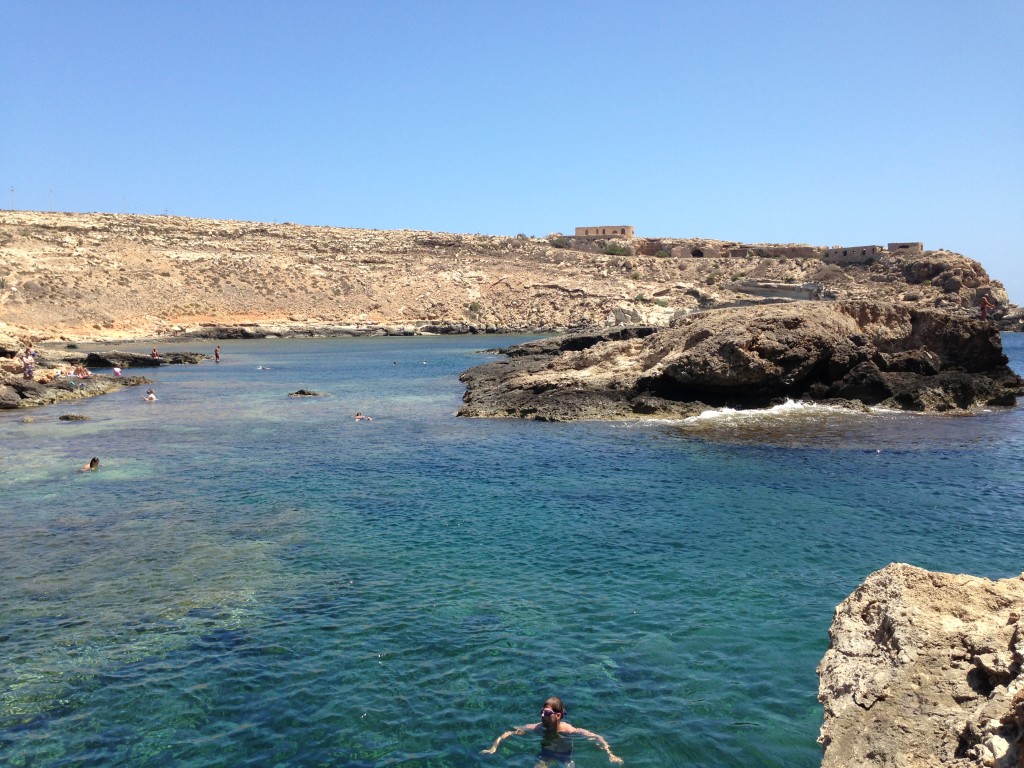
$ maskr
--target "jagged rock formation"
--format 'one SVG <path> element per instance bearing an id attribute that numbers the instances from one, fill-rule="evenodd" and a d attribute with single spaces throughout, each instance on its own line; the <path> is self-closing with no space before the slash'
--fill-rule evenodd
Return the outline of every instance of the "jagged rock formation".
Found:
<path id="1" fill-rule="evenodd" d="M 1024 575 L 997 581 L 963 575 L 931 572 L 905 564 L 894 564 L 874 573 L 837 607 L 830 631 L 830 647 L 819 666 L 819 699 L 825 707 L 819 742 L 824 746 L 822 768 L 869 766 L 900 768 L 981 767 L 1010 768 L 1024 764 L 1024 679 L 1020 678 L 1024 655 L 1024 637 L 1020 620 L 1024 607 Z"/>
<path id="2" fill-rule="evenodd" d="M 786 251 L 805 255 L 781 258 L 769 247 L 744 247 L 742 257 L 726 255 L 737 243 L 699 239 L 641 238 L 623 241 L 561 237 L 509 237 L 412 231 L 382 231 L 153 216 L 0 211 L 0 331 L 18 337 L 108 340 L 183 335 L 238 337 L 266 335 L 526 331 L 585 328 L 640 323 L 661 326 L 697 310 L 818 296 L 835 299 L 882 299 L 973 313 L 984 294 L 1006 307 L 1006 292 L 975 261 L 947 251 L 934 251 L 915 256 L 886 255 L 871 263 L 839 266 L 818 259 L 822 247 L 793 247 Z"/>
<path id="3" fill-rule="evenodd" d="M 577 335 L 528 343 L 510 351 L 509 359 L 478 366 L 461 375 L 467 387 L 460 416 L 507 416 L 551 420 L 627 418 L 639 416 L 674 417 L 693 415 L 710 406 L 761 407 L 786 398 L 852 402 L 920 411 L 942 411 L 990 405 L 1014 405 L 1016 395 L 1024 392 L 1024 381 L 1008 368 L 998 332 L 990 323 L 898 304 L 847 301 L 815 302 L 727 309 L 686 316 L 667 329 L 643 327 Z"/>

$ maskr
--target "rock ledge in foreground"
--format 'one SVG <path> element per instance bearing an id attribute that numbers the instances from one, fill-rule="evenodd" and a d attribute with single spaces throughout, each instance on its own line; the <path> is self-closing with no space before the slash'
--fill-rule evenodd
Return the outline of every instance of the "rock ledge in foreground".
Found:
<path id="1" fill-rule="evenodd" d="M 870 575 L 836 610 L 830 631 L 830 646 L 819 666 L 819 699 L 825 707 L 819 741 L 823 746 L 823 768 L 845 768 L 849 766 L 888 766 L 904 768 L 960 768 L 1020 766 L 1024 760 L 1024 678 L 1020 677 L 1024 654 L 1021 618 L 1024 607 L 1024 575 L 996 581 L 964 575 L 930 572 L 907 564 L 892 564 Z"/>

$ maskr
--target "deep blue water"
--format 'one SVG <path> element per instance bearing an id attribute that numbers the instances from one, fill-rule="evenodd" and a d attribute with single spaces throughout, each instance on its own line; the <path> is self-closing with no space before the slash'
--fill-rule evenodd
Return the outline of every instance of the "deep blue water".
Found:
<path id="1" fill-rule="evenodd" d="M 533 737 L 511 739 L 494 756 L 479 755 L 504 728 L 533 721 L 547 695 L 565 698 L 571 723 L 602 733 L 628 766 L 818 766 L 817 664 L 826 650 L 833 609 L 872 571 L 896 560 L 938 570 L 1005 578 L 1024 570 L 1019 543 L 1024 535 L 1024 411 L 1002 409 L 972 417 L 927 417 L 888 413 L 855 415 L 792 406 L 756 416 L 723 414 L 678 424 L 652 422 L 555 424 L 453 418 L 463 392 L 457 373 L 489 358 L 476 351 L 515 339 L 462 337 L 222 342 L 224 362 L 154 370 L 158 403 L 145 404 L 136 388 L 75 404 L 0 415 L 0 762 L 14 766 L 533 766 L 538 744 Z M 586 741 L 575 746 L 578 768 L 609 764 L 605 755 Z M 1024 370 L 1024 339 L 1008 333 L 1003 342 L 1016 370 Z M 287 398 L 299 387 L 326 392 L 325 398 Z M 99 473 L 75 472 L 93 455 L 103 462 Z M 87 422 L 60 422 L 70 411 L 90 417 Z M 211 352 L 213 344 L 191 344 L 173 348 Z M 373 423 L 353 421 L 356 410 L 373 415 Z"/>

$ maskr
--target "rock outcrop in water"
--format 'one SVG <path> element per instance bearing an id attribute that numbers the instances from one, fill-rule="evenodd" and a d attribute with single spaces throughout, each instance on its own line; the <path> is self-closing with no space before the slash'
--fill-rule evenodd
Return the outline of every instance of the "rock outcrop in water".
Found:
<path id="1" fill-rule="evenodd" d="M 906 564 L 894 564 L 874 573 L 837 607 L 830 631 L 830 647 L 819 666 L 819 698 L 825 709 L 819 742 L 824 746 L 822 768 L 847 768 L 851 766 L 890 766 L 894 768 L 936 768 L 1015 767 L 1024 764 L 1024 633 L 1020 619 L 1024 612 L 1024 575 L 997 581 L 963 575 L 930 572 Z"/>
<path id="2" fill-rule="evenodd" d="M 1008 368 L 998 332 L 991 324 L 936 310 L 915 309 L 900 304 L 865 302 L 803 302 L 792 304 L 727 309 L 686 316 L 667 329 L 643 327 L 582 334 L 528 343 L 509 350 L 509 358 L 469 369 L 460 377 L 467 387 L 460 416 L 519 417 L 552 420 L 626 418 L 635 416 L 678 417 L 695 414 L 709 407 L 759 408 L 788 398 L 863 404 L 932 412 L 1015 404 L 1016 395 L 1024 393 L 1024 381 Z"/>

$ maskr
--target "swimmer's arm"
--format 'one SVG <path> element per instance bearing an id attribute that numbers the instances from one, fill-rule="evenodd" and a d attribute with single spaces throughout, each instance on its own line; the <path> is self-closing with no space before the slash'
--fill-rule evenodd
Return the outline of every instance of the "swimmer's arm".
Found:
<path id="1" fill-rule="evenodd" d="M 580 728 L 575 728 L 574 734 L 583 736 L 598 743 L 598 744 L 607 754 L 610 762 L 621 765 L 624 761 L 613 753 L 609 744 L 604 737 L 596 733 Z"/>
<path id="2" fill-rule="evenodd" d="M 502 741 L 511 736 L 516 735 L 524 735 L 528 730 L 532 730 L 536 726 L 530 725 L 525 725 L 523 726 L 518 726 L 499 735 L 490 748 L 482 750 L 481 754 L 494 754 Z"/>

